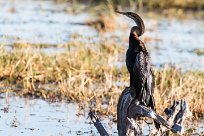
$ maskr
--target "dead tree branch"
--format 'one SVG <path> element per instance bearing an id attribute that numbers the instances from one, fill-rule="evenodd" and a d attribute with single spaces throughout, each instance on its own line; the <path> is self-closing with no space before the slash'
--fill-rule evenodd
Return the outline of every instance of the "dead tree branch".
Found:
<path id="1" fill-rule="evenodd" d="M 109 136 L 109 135 L 101 123 L 99 119 L 92 110 L 91 112 L 90 110 L 89 114 L 89 118 L 90 117 L 94 125 L 97 129 L 100 135 L 103 136 Z"/>
<path id="2" fill-rule="evenodd" d="M 141 104 L 141 102 L 136 99 L 134 99 L 134 92 L 135 91 L 130 88 L 126 88 L 122 93 L 119 99 L 117 107 L 117 123 L 118 135 L 121 136 L 133 136 L 142 135 L 142 131 L 138 124 L 137 123 L 137 118 L 140 117 L 147 117 L 152 119 L 161 125 L 161 129 L 157 131 L 157 134 L 164 135 L 168 135 L 170 130 L 174 133 L 178 133 L 182 134 L 184 132 L 183 123 L 186 117 L 188 117 L 190 112 L 188 108 L 188 107 L 187 103 L 183 100 L 181 102 L 177 101 L 174 101 L 173 105 L 170 107 L 165 109 L 164 112 L 165 112 L 167 116 L 163 117 L 157 113 L 153 110 Z M 92 121 L 100 134 L 100 135 L 104 136 L 108 136 L 109 135 L 102 125 L 98 118 L 94 113 L 93 111 L 90 111 L 89 115 Z"/>

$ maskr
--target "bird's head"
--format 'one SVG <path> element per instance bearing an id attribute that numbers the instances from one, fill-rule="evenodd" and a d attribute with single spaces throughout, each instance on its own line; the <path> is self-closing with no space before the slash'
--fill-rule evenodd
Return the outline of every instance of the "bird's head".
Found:
<path id="1" fill-rule="evenodd" d="M 139 15 L 135 13 L 131 12 L 125 12 L 115 11 L 115 12 L 120 14 L 125 15 L 130 18 L 133 19 L 137 26 L 133 26 L 131 30 L 132 35 L 133 34 L 137 34 L 137 36 L 142 36 L 140 35 L 144 34 L 145 30 L 145 26 L 143 21 Z"/>

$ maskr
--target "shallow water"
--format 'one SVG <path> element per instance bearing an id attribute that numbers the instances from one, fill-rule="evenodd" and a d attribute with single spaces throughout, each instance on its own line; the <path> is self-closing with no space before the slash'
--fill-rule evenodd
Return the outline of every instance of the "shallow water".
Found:
<path id="1" fill-rule="evenodd" d="M 163 17 L 158 19 L 150 18 L 144 18 L 145 26 L 146 26 L 146 30 L 144 34 L 140 39 L 146 39 L 145 44 L 150 53 L 151 59 L 152 57 L 152 62 L 154 66 L 159 67 L 163 66 L 164 64 L 173 65 L 184 70 L 199 70 L 203 71 L 204 67 L 204 55 L 198 55 L 193 51 L 197 49 L 204 51 L 204 20 L 199 20 L 189 19 L 181 20 L 177 18 L 170 19 Z M 125 27 L 120 31 L 115 31 L 112 35 L 117 35 L 120 37 L 129 37 L 129 32 L 131 27 L 135 25 L 135 24 L 132 20 L 125 17 L 121 17 L 120 22 L 122 27 L 124 22 L 129 24 L 129 28 Z M 126 42 L 125 45 L 128 46 L 128 42 Z M 109 34 L 107 34 L 107 37 L 111 35 Z"/>
<path id="2" fill-rule="evenodd" d="M 26 136 L 30 135 L 47 136 L 55 136 L 60 135 L 58 136 L 69 135 L 99 135 L 93 125 L 90 124 L 90 118 L 88 118 L 87 112 L 80 111 L 77 105 L 70 103 L 63 102 L 57 103 L 50 103 L 43 100 L 37 99 L 32 99 L 22 98 L 10 96 L 1 95 L 0 102 L 0 135 L 15 136 Z M 109 131 L 114 134 L 116 130 L 116 125 L 114 124 L 110 125 L 109 121 L 107 119 L 102 121 L 106 123 L 105 125 Z"/>
<path id="3" fill-rule="evenodd" d="M 88 18 L 88 14 L 84 13 L 78 14 L 77 15 L 73 14 L 69 14 L 66 12 L 66 8 L 71 8 L 70 4 L 58 4 L 53 1 L 37 0 L 11 0 L 3 1 L 5 0 L 0 0 L 0 10 L 1 8 L 0 17 L 0 43 L 9 44 L 13 43 L 17 40 L 22 40 L 26 41 L 30 43 L 42 43 L 53 44 L 66 43 L 69 39 L 70 35 L 76 32 L 85 36 L 94 36 L 97 31 L 85 25 L 78 25 L 74 23 L 81 23 L 85 22 Z"/>
<path id="4" fill-rule="evenodd" d="M 44 101 L 40 99 L 22 98 L 14 96 L 8 93 L 4 94 L 0 94 L 0 135 L 11 136 L 25 136 L 29 135 L 46 136 L 63 136 L 68 135 L 72 136 L 73 135 L 99 135 L 95 127 L 90 121 L 87 114 L 87 110 L 82 110 L 76 104 L 63 102 L 57 102 L 53 103 Z M 101 120 L 103 125 L 106 129 L 110 135 L 116 136 L 117 134 L 116 123 L 112 122 L 110 118 L 102 119 Z M 198 122 L 190 122 L 188 127 L 197 129 L 193 133 L 196 135 L 204 133 L 204 124 L 203 120 Z M 148 135 L 149 131 L 153 129 L 152 125 L 143 124 L 143 129 L 144 135 Z M 147 121 L 150 122 L 152 121 Z"/>
<path id="5" fill-rule="evenodd" d="M 156 42 L 152 42 L 148 45 L 151 49 L 151 55 L 153 63 L 153 64 L 157 65 L 161 65 L 166 64 L 175 65 L 179 68 L 193 70 L 191 69 L 198 70 L 203 70 L 204 68 L 204 55 L 200 55 L 200 56 L 193 52 L 195 49 L 199 49 L 204 50 L 204 23 L 203 21 L 193 20 L 182 20 L 174 19 L 170 20 L 162 19 L 158 21 L 156 25 L 146 26 L 150 28 L 155 28 L 152 32 L 148 31 L 145 35 L 153 38 L 157 38 L 161 39 Z M 152 21 L 147 21 L 150 22 Z"/>

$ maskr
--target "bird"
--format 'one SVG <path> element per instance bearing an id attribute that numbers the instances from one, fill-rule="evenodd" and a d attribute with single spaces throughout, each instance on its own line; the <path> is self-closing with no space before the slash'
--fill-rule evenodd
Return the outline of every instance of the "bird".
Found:
<path id="1" fill-rule="evenodd" d="M 141 17 L 137 14 L 133 12 L 125 12 L 117 11 L 115 12 L 120 14 L 125 15 L 130 18 L 133 19 L 137 26 L 133 26 L 131 29 L 129 37 L 129 46 L 126 52 L 126 64 L 128 71 L 130 75 L 130 88 L 133 88 L 135 91 L 135 98 L 140 101 L 143 105 L 147 106 L 156 111 L 154 97 L 153 98 L 154 88 L 154 83 L 155 85 L 153 71 L 151 65 L 151 59 L 149 53 L 146 48 L 144 42 L 141 41 L 139 37 L 143 35 L 145 31 L 145 26 L 143 21 Z M 156 128 L 159 128 L 159 124 L 156 123 Z"/>

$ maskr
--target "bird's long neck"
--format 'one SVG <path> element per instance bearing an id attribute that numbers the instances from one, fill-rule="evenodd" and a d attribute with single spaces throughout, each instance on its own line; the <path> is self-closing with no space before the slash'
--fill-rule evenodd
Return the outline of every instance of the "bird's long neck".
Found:
<path id="1" fill-rule="evenodd" d="M 145 46 L 143 42 L 139 39 L 138 35 L 134 33 L 130 33 L 129 40 L 129 50 L 134 52 L 138 52 L 143 51 L 141 52 L 147 53 L 146 47 Z"/>

